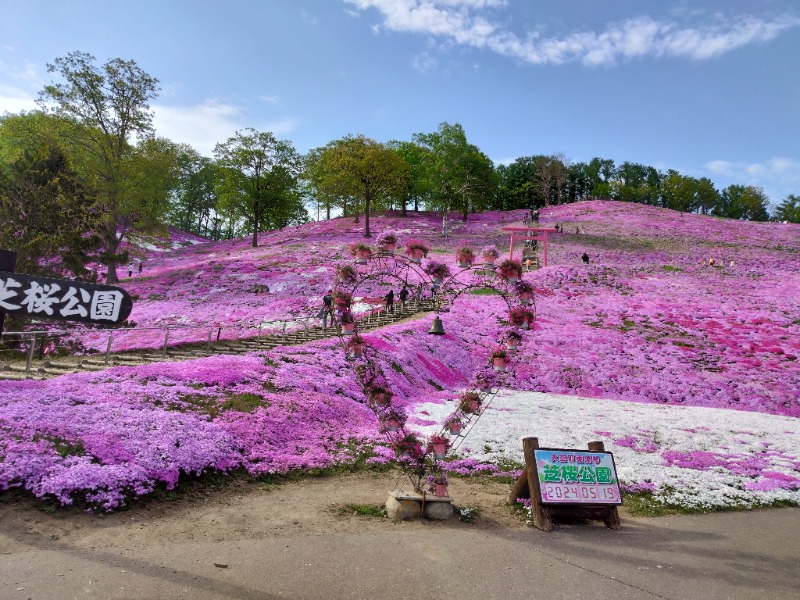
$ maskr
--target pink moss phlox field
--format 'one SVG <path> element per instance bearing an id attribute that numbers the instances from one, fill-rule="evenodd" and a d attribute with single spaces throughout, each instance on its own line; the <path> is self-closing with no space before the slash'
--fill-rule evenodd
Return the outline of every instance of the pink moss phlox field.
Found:
<path id="1" fill-rule="evenodd" d="M 726 408 L 800 417 L 800 225 L 727 221 L 633 204 L 595 201 L 542 209 L 541 226 L 563 225 L 565 233 L 550 236 L 548 266 L 522 276 L 536 288 L 536 325 L 515 357 L 515 376 L 505 382 L 516 389 L 646 403 Z M 369 462 L 387 462 L 393 455 L 379 434 L 379 421 L 368 405 L 337 340 L 250 354 L 117 368 L 93 374 L 72 374 L 41 382 L 0 381 L 0 489 L 20 486 L 39 496 L 111 510 L 160 486 L 174 487 L 184 475 L 243 468 L 256 475 L 345 463 L 360 451 L 375 452 Z M 114 350 L 161 345 L 164 326 L 187 326 L 170 334 L 170 340 L 206 340 L 210 326 L 219 327 L 222 339 L 279 330 L 281 320 L 300 320 L 315 315 L 340 263 L 349 261 L 349 244 L 364 240 L 362 228 L 348 219 L 336 219 L 262 234 L 256 249 L 246 239 L 212 243 L 186 239 L 181 248 L 143 250 L 144 270 L 121 283 L 134 297 L 133 322 L 154 329 L 114 335 Z M 502 342 L 508 312 L 498 296 L 463 294 L 442 317 L 446 335 L 427 336 L 431 318 L 412 320 L 364 334 L 394 396 L 391 403 L 402 410 L 424 402 L 446 403 L 481 374 L 493 376 L 487 360 L 490 349 Z M 526 211 L 470 215 L 466 224 L 452 218 L 450 239 L 440 239 L 441 216 L 432 214 L 374 216 L 373 230 L 396 232 L 400 247 L 410 238 L 430 244 L 430 258 L 455 269 L 455 251 L 459 246 L 507 248 L 508 238 L 499 227 L 521 221 Z M 730 449 L 702 450 L 662 456 L 667 469 L 719 468 L 756 475 L 758 489 L 796 489 L 790 475 L 772 476 L 763 456 L 742 457 Z M 659 456 L 645 430 L 624 437 L 604 422 L 602 435 L 642 456 Z M 82 334 L 83 343 L 104 351 L 107 333 Z M 354 306 L 367 310 L 363 297 L 354 297 Z M 590 255 L 590 265 L 581 262 L 583 251 Z"/>

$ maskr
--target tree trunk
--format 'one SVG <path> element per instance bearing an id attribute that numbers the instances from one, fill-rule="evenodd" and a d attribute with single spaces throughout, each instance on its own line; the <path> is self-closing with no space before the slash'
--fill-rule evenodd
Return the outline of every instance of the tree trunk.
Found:
<path id="1" fill-rule="evenodd" d="M 364 238 L 370 238 L 371 236 L 369 220 L 369 215 L 370 209 L 371 199 L 368 195 L 365 199 L 365 227 Z"/>
<path id="2" fill-rule="evenodd" d="M 257 216 L 254 220 L 252 239 L 252 247 L 257 247 L 258 245 L 259 222 Z"/>

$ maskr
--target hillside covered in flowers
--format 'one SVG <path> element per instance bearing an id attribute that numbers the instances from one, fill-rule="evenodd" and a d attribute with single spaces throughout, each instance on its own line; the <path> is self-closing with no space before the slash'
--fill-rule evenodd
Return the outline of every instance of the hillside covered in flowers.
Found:
<path id="1" fill-rule="evenodd" d="M 688 479 L 674 474 L 711 470 L 734 478 L 722 502 L 702 500 L 698 505 L 753 504 L 800 500 L 797 417 L 800 409 L 800 225 L 739 222 L 619 202 L 594 201 L 544 208 L 538 225 L 562 230 L 549 238 L 548 266 L 523 274 L 536 290 L 535 330 L 525 333 L 513 376 L 505 382 L 522 402 L 533 392 L 591 400 L 711 409 L 696 426 L 715 430 L 714 414 L 723 422 L 730 409 L 780 420 L 746 452 L 758 459 L 708 446 L 728 442 L 683 435 L 666 444 L 645 424 L 602 422 L 584 429 L 633 462 L 645 456 L 651 472 L 668 473 L 667 479 L 630 470 L 629 489 L 668 490 L 673 502 L 683 501 L 673 491 Z M 388 461 L 374 413 L 368 408 L 337 339 L 237 356 L 222 356 L 137 367 L 116 367 L 99 373 L 66 375 L 48 381 L 0 382 L 0 489 L 20 487 L 67 504 L 78 500 L 110 511 L 160 485 L 174 488 L 182 475 L 244 468 L 253 475 L 330 466 L 368 452 L 371 461 Z M 337 265 L 349 261 L 348 244 L 363 240 L 360 226 L 347 219 L 334 219 L 262 234 L 255 249 L 247 239 L 212 243 L 186 239 L 175 249 L 145 249 L 143 271 L 121 282 L 135 300 L 130 319 L 142 327 L 182 326 L 186 336 L 202 340 L 210 324 L 221 327 L 227 336 L 251 336 L 266 322 L 312 318 L 334 280 Z M 408 320 L 366 335 L 394 392 L 397 406 L 409 414 L 409 426 L 425 431 L 440 422 L 446 407 L 483 366 L 508 318 L 504 303 L 494 295 L 463 295 L 443 317 L 446 336 L 427 336 L 430 318 Z M 427 259 L 445 262 L 455 271 L 455 248 L 467 244 L 478 250 L 490 243 L 507 253 L 508 235 L 499 228 L 522 223 L 525 211 L 473 214 L 466 223 L 452 220 L 448 239 L 441 238 L 441 217 L 426 212 L 372 217 L 374 232 L 395 231 L 400 239 L 422 239 L 432 247 Z M 117 339 L 118 350 L 158 343 L 144 332 Z M 470 472 L 482 457 L 474 443 L 452 467 Z M 482 423 L 507 422 L 506 408 L 483 416 Z M 381 303 L 380 297 L 354 298 L 358 311 Z M 564 419 L 581 419 L 582 408 L 565 412 Z"/>

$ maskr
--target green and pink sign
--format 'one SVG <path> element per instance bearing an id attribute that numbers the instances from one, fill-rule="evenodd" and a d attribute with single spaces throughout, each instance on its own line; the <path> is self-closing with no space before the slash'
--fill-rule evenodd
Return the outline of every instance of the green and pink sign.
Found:
<path id="1" fill-rule="evenodd" d="M 622 502 L 612 453 L 564 449 L 536 449 L 535 460 L 543 504 L 601 504 L 618 505 Z"/>

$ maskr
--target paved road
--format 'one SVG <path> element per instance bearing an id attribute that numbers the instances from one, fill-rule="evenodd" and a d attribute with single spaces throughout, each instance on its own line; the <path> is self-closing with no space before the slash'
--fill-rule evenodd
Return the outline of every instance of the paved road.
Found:
<path id="1" fill-rule="evenodd" d="M 362 534 L 330 534 L 216 542 L 163 544 L 144 547 L 79 547 L 60 540 L 45 542 L 34 536 L 10 538 L 0 522 L 0 599 L 169 599 L 173 598 L 263 600 L 278 598 L 307 599 L 404 599 L 408 598 L 511 599 L 729 599 L 800 599 L 800 508 L 624 520 L 618 533 L 599 526 L 559 526 L 550 534 L 530 529 L 479 529 L 459 523 L 432 523 L 423 527 L 398 526 Z"/>

